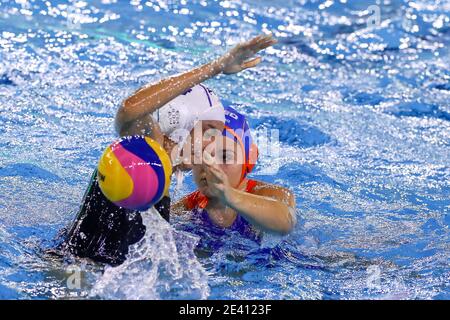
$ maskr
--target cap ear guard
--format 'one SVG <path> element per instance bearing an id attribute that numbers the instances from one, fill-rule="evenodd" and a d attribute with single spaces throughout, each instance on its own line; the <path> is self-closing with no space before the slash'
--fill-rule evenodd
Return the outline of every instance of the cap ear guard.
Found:
<path id="1" fill-rule="evenodd" d="M 251 144 L 249 151 L 248 160 L 246 164 L 246 172 L 247 174 L 251 172 L 254 168 L 256 164 L 259 155 L 259 151 L 257 145 L 254 143 Z"/>
<path id="2" fill-rule="evenodd" d="M 242 165 L 242 168 L 240 180 L 242 181 L 246 176 L 246 175 L 252 171 L 256 163 L 258 156 L 258 149 L 256 145 L 253 141 L 251 136 L 247 130 L 246 134 L 246 138 L 241 136 L 234 130 L 226 125 L 223 131 L 223 136 L 230 138 L 240 145 L 242 152 L 243 152 L 244 162 Z M 238 130 L 239 133 L 243 130 Z"/>
<path id="3" fill-rule="evenodd" d="M 259 154 L 257 146 L 254 141 L 252 137 L 248 123 L 245 116 L 239 112 L 229 105 L 228 104 L 225 108 L 225 128 L 222 135 L 230 137 L 240 144 L 244 153 L 244 165 L 243 163 L 242 168 L 241 181 L 249 173 L 254 169 Z"/>

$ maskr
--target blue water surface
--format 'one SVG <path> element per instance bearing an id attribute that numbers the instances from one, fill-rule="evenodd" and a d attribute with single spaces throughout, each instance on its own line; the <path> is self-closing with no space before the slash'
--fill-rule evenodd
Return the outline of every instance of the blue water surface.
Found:
<path id="1" fill-rule="evenodd" d="M 450 0 L 381 0 L 375 1 L 301 0 L 269 1 L 238 0 L 226 1 L 193 0 L 175 1 L 152 0 L 48 1 L 2 0 L 0 7 L 0 299 L 87 298 L 89 293 L 67 289 L 67 263 L 44 254 L 41 249 L 50 247 L 59 230 L 72 221 L 91 174 L 103 149 L 115 139 L 113 117 L 122 100 L 142 85 L 210 61 L 237 43 L 264 32 L 273 32 L 280 43 L 262 53 L 263 61 L 257 68 L 230 76 L 222 75 L 206 82 L 221 98 L 240 104 L 257 133 L 279 129 L 279 141 L 260 143 L 261 150 L 276 145 L 279 152 L 263 153 L 252 177 L 291 188 L 296 194 L 298 223 L 293 234 L 281 239 L 269 235 L 261 245 L 230 234 L 224 235 L 220 246 L 196 253 L 199 266 L 207 275 L 206 290 L 202 284 L 200 296 L 188 290 L 174 290 L 155 298 L 264 299 L 450 299 L 450 267 L 449 211 L 450 207 Z M 175 198 L 194 189 L 192 178 L 188 175 Z M 94 271 L 95 276 L 86 276 L 87 287 L 93 287 L 100 277 Z M 181 217 L 174 217 L 173 229 L 189 223 Z M 138 292 L 150 289 L 136 281 L 133 289 Z M 183 278 L 179 277 L 175 284 L 183 289 Z M 109 298 L 131 298 L 113 293 Z"/>

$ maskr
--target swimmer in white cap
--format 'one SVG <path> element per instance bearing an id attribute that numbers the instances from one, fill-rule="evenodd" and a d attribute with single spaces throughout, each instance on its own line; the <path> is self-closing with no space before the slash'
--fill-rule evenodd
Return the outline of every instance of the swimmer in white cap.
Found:
<path id="1" fill-rule="evenodd" d="M 185 141 L 196 129 L 200 129 L 201 135 L 208 129 L 219 129 L 220 135 L 224 127 L 225 115 L 224 109 L 218 97 L 209 89 L 200 83 L 219 74 L 233 74 L 255 66 L 261 62 L 261 57 L 254 57 L 256 53 L 276 43 L 275 39 L 270 35 L 261 35 L 249 41 L 241 43 L 216 60 L 182 74 L 173 76 L 142 88 L 124 100 L 117 113 L 115 121 L 117 131 L 120 136 L 137 135 L 149 136 L 159 142 L 171 156 L 174 169 L 190 169 L 192 164 L 181 163 L 179 150 L 184 150 L 184 146 L 189 144 Z M 128 247 L 142 239 L 146 229 L 139 211 L 134 211 L 119 207 L 107 199 L 100 190 L 94 171 L 75 220 L 63 235 L 63 241 L 59 248 L 78 257 L 87 258 L 112 265 L 121 264 L 126 258 Z M 169 222 L 170 204 L 170 195 L 166 195 L 153 207 Z M 203 147 L 211 141 L 201 141 Z"/>
<path id="2" fill-rule="evenodd" d="M 159 142 L 171 156 L 173 164 L 180 169 L 187 169 L 191 168 L 181 165 L 174 156 L 173 148 L 183 143 L 196 125 L 201 125 L 202 131 L 212 128 L 222 131 L 224 124 L 224 111 L 219 99 L 211 90 L 200 83 L 220 74 L 234 74 L 246 69 L 254 67 L 261 62 L 261 58 L 254 55 L 260 51 L 273 45 L 277 42 L 271 35 L 260 35 L 250 40 L 239 44 L 222 56 L 204 65 L 181 74 L 167 78 L 141 88 L 124 100 L 116 115 L 116 129 L 120 136 L 133 135 L 147 135 Z"/>

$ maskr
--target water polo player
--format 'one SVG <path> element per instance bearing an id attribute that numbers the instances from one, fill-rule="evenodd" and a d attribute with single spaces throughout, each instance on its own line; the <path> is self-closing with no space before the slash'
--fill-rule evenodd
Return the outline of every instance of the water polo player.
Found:
<path id="1" fill-rule="evenodd" d="M 256 53 L 276 43 L 271 35 L 261 35 L 249 41 L 241 43 L 216 60 L 189 71 L 141 88 L 125 100 L 117 112 L 115 122 L 116 130 L 120 136 L 141 135 L 151 137 L 162 145 L 171 158 L 174 169 L 188 169 L 191 164 L 180 161 L 180 150 L 187 150 L 180 147 L 195 127 L 201 127 L 202 132 L 213 127 L 222 131 L 224 118 L 223 111 L 220 101 L 202 82 L 219 74 L 233 74 L 255 66 L 261 61 L 261 57 L 253 57 Z M 84 195 L 80 209 L 72 225 L 64 237 L 60 248 L 77 256 L 90 258 L 96 261 L 117 265 L 124 261 L 128 252 L 128 246 L 140 240 L 146 231 L 139 212 L 118 207 L 103 195 L 98 185 L 96 170 L 91 177 L 91 181 Z M 167 193 L 155 207 L 164 219 L 169 220 L 170 198 Z"/>
<path id="2" fill-rule="evenodd" d="M 248 124 L 244 116 L 228 105 L 225 112 L 226 119 L 222 142 L 217 141 L 209 144 L 203 152 L 203 162 L 193 165 L 193 174 L 198 190 L 181 199 L 172 208 L 172 212 L 181 213 L 190 212 L 199 217 L 201 221 L 214 227 L 225 228 L 230 228 L 252 238 L 259 238 L 260 232 L 264 231 L 282 235 L 290 232 L 295 224 L 295 199 L 293 193 L 284 187 L 250 179 L 246 176 L 252 171 L 258 156 L 257 147 L 253 141 Z"/>

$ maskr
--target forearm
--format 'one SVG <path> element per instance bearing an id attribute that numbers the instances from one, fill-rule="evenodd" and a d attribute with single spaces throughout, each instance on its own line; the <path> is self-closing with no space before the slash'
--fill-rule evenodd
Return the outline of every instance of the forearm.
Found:
<path id="1" fill-rule="evenodd" d="M 145 115 L 152 113 L 190 88 L 204 81 L 221 73 L 221 68 L 219 63 L 215 60 L 207 64 L 184 73 L 167 78 L 155 83 L 141 88 L 129 97 L 125 99 L 122 105 L 119 109 L 116 116 L 116 127 L 119 131 L 122 125 L 133 121 L 140 118 Z"/>
<path id="2" fill-rule="evenodd" d="M 251 194 L 235 189 L 231 189 L 230 194 L 225 201 L 227 206 L 234 209 L 248 221 L 266 231 L 274 233 L 285 234 L 289 233 L 292 229 L 295 223 L 294 219 L 288 206 L 280 201 L 275 200 L 268 197 Z"/>
<path id="3" fill-rule="evenodd" d="M 116 130 L 120 132 L 122 127 L 142 117 L 143 115 L 152 113 L 162 106 L 192 87 L 220 73 L 229 74 L 237 73 L 243 70 L 254 67 L 261 61 L 260 57 L 253 57 L 256 53 L 264 49 L 273 45 L 277 42 L 271 35 L 260 35 L 248 41 L 238 44 L 231 50 L 217 59 L 209 63 L 182 74 L 171 77 L 141 88 L 123 102 L 116 115 Z"/>

